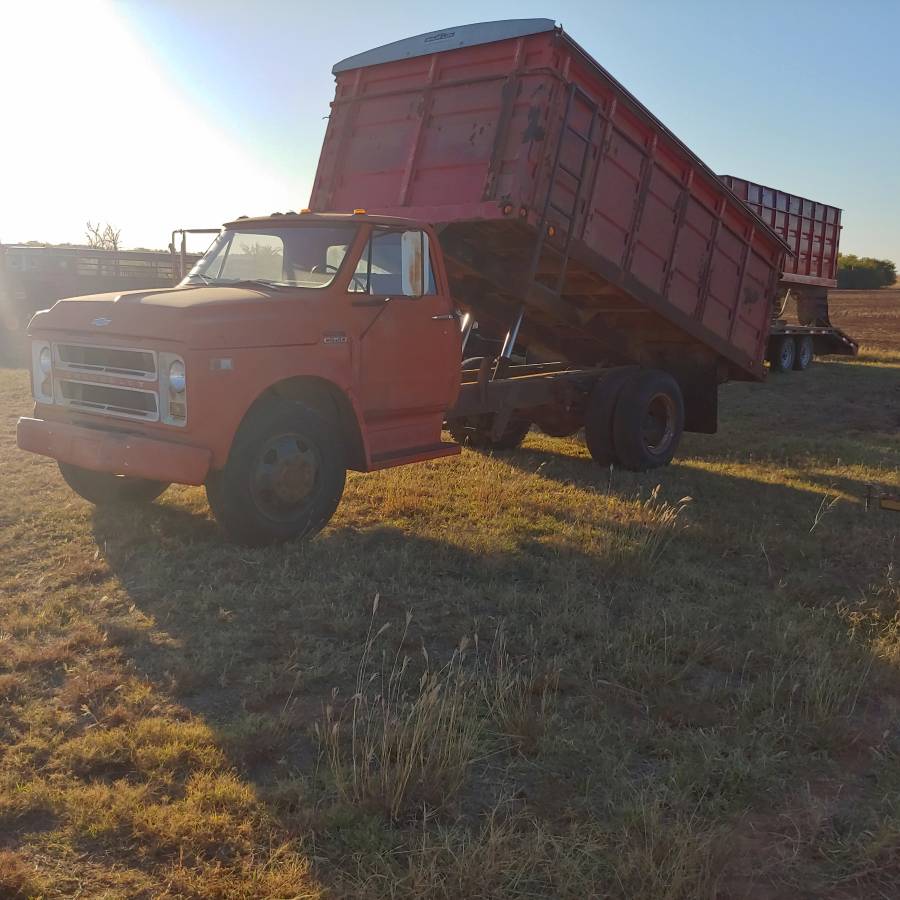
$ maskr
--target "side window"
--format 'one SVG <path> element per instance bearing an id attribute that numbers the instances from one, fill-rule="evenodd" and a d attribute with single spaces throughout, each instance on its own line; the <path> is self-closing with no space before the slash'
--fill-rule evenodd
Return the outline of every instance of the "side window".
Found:
<path id="1" fill-rule="evenodd" d="M 350 285 L 350 290 L 376 295 L 402 294 L 401 263 L 401 232 L 383 229 L 375 229 L 371 234 L 368 245 L 361 256 Z"/>
<path id="2" fill-rule="evenodd" d="M 413 296 L 437 293 L 430 261 L 427 235 L 420 231 L 402 231 L 378 228 L 372 231 L 368 245 L 361 256 L 349 287 L 349 291 L 384 296 L 398 295 Z M 410 272 L 405 271 L 404 266 L 409 270 L 411 262 L 411 252 L 417 253 L 418 265 L 413 264 L 414 279 L 410 279 Z M 422 269 L 422 260 L 424 260 L 424 273 Z"/>

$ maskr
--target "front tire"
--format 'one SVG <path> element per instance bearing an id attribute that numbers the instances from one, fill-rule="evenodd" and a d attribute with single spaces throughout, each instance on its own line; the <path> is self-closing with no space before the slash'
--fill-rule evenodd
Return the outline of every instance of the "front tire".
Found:
<path id="1" fill-rule="evenodd" d="M 230 540 L 250 546 L 259 546 L 314 536 L 330 520 L 342 496 L 346 475 L 345 448 L 336 428 L 315 411 L 299 403 L 283 400 L 271 400 L 251 412 L 240 427 L 223 470 L 211 473 L 206 484 L 207 497 L 216 519 Z"/>
<path id="2" fill-rule="evenodd" d="M 95 471 L 60 461 L 58 465 L 60 473 L 69 487 L 84 499 L 97 506 L 138 505 L 152 502 L 168 488 L 168 483 Z"/>
<path id="3" fill-rule="evenodd" d="M 659 370 L 645 370 L 636 374 L 625 383 L 620 392 L 615 410 L 613 432 L 615 446 L 621 465 L 628 470 L 640 472 L 666 465 L 670 462 L 680 441 L 684 426 L 684 408 L 682 394 L 678 384 L 672 376 Z"/>

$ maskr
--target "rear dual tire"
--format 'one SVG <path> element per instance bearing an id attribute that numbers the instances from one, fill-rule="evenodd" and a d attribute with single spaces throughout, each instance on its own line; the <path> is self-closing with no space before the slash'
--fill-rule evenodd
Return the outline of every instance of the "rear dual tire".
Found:
<path id="1" fill-rule="evenodd" d="M 597 384 L 588 403 L 585 427 L 586 442 L 593 459 L 602 466 L 618 465 L 631 471 L 639 472 L 667 465 L 676 452 L 684 427 L 684 405 L 680 387 L 672 376 L 659 370 L 624 370 L 613 371 Z"/>

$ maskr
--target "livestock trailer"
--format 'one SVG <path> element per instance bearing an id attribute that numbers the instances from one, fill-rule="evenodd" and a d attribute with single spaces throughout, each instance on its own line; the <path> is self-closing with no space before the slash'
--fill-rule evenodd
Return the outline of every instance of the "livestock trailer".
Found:
<path id="1" fill-rule="evenodd" d="M 36 311 L 50 306 L 61 298 L 93 294 L 104 291 L 144 289 L 171 286 L 183 277 L 184 271 L 200 257 L 196 254 L 187 254 L 180 270 L 173 251 L 155 251 L 113 250 L 85 247 L 46 246 L 31 244 L 0 244 L 0 365 L 21 365 L 26 356 L 25 331 L 29 321 Z"/>

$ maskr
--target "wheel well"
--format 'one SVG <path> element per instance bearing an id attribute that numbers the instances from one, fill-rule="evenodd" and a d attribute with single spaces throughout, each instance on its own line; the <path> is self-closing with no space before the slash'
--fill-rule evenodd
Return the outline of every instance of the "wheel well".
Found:
<path id="1" fill-rule="evenodd" d="M 319 413 L 322 417 L 335 424 L 344 439 L 347 452 L 348 467 L 357 470 L 366 470 L 366 460 L 364 447 L 356 414 L 345 392 L 332 382 L 312 376 L 298 376 L 275 383 L 265 390 L 254 402 L 245 414 L 244 419 L 268 399 L 275 398 L 301 402 Z"/>

